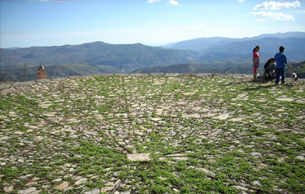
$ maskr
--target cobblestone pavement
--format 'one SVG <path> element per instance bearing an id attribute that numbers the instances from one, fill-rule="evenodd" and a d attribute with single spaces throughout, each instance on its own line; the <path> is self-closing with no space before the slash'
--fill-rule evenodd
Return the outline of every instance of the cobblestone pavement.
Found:
<path id="1" fill-rule="evenodd" d="M 118 74 L 113 75 L 61 78 L 50 80 L 0 85 L 0 96 L 1 100 L 0 111 L 0 185 L 4 193 L 32 194 L 37 193 L 84 193 L 88 194 L 111 193 L 121 194 L 138 193 L 302 193 L 305 189 L 305 92 L 305 82 L 300 82 L 277 86 L 270 82 L 251 82 L 251 77 L 247 75 L 212 74 L 153 74 L 149 75 L 141 74 L 130 75 Z"/>

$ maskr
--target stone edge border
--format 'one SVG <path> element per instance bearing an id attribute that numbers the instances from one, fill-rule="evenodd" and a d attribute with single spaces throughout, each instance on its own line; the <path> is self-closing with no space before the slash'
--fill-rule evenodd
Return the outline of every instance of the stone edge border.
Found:
<path id="1" fill-rule="evenodd" d="M 19 82 L 6 83 L 0 84 L 0 90 L 2 89 L 6 89 L 12 87 L 27 86 L 32 85 L 38 83 L 47 83 L 53 81 L 63 81 L 69 79 L 73 79 L 88 78 L 96 76 L 99 77 L 108 77 L 112 76 L 125 77 L 129 76 L 138 77 L 155 76 L 155 77 L 159 76 L 172 77 L 184 76 L 193 77 L 228 77 L 235 78 L 233 77 L 240 78 L 251 78 L 251 75 L 245 74 L 233 74 L 223 73 L 225 74 L 219 73 L 214 74 L 210 73 L 145 73 L 125 74 L 118 73 L 116 74 L 102 74 L 92 75 L 76 76 L 64 77 L 60 77 L 49 79 L 42 79 L 33 81 Z"/>

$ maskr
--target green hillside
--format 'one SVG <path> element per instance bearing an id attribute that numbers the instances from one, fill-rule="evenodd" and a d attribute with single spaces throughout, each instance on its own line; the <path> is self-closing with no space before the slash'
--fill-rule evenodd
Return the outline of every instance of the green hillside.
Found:
<path id="1" fill-rule="evenodd" d="M 245 65 L 237 62 L 227 62 L 229 63 L 221 62 L 215 62 L 213 63 L 200 63 L 188 64 L 190 63 L 165 66 L 158 66 L 147 68 L 142 68 L 134 71 L 131 73 L 227 73 L 250 74 L 252 70 L 252 68 L 250 64 L 249 65 Z M 232 65 L 235 64 L 235 66 Z"/>
<path id="2" fill-rule="evenodd" d="M 243 74 L 252 74 L 253 70 L 251 63 L 247 64 L 233 61 L 229 62 L 214 62 L 192 63 L 193 64 L 188 63 L 175 65 L 163 66 L 158 66 L 147 68 L 142 68 L 134 71 L 131 73 L 220 73 Z M 291 76 L 291 72 L 297 73 L 300 77 L 301 78 L 305 78 L 305 60 L 304 62 L 292 64 L 292 69 L 290 66 L 286 68 L 286 76 L 289 77 Z M 264 71 L 262 67 L 259 68 L 259 73 L 263 74 L 263 70 Z"/>
<path id="3" fill-rule="evenodd" d="M 304 52 L 305 38 L 299 37 L 305 33 L 286 33 L 281 39 L 277 33 L 271 38 L 269 34 L 251 38 L 237 39 L 220 38 L 222 37 L 196 39 L 169 45 L 170 47 L 182 49 L 195 48 L 198 52 L 190 50 L 182 50 L 168 49 L 157 47 L 146 46 L 142 44 L 109 44 L 102 42 L 96 42 L 77 45 L 70 45 L 46 47 L 37 47 L 10 49 L 0 49 L 0 81 L 8 80 L 13 81 L 24 81 L 24 63 L 27 67 L 26 72 L 26 80 L 36 80 L 36 70 L 41 63 L 47 70 L 47 74 L 49 78 L 60 77 L 65 77 L 73 75 L 88 75 L 106 73 L 131 73 L 140 72 L 147 73 L 160 72 L 167 73 L 171 72 L 180 73 L 235 73 L 252 74 L 252 49 L 257 45 L 261 46 L 260 54 L 262 65 L 278 51 L 278 45 L 285 45 L 285 54 L 290 62 L 296 63 L 304 60 Z M 292 71 L 300 75 L 300 77 L 305 77 L 304 72 L 304 67 L 302 63 L 293 65 Z M 287 76 L 290 76 L 290 69 L 287 69 Z M 298 37 L 286 37 L 293 34 Z M 260 69 L 261 73 L 264 70 Z"/>
<path id="4" fill-rule="evenodd" d="M 128 73 L 139 68 L 155 66 L 159 65 L 160 66 L 198 61 L 199 57 L 199 54 L 193 51 L 174 50 L 155 47 L 146 46 L 142 44 L 136 44 L 116 45 L 98 42 L 76 45 L 70 45 L 47 47 L 36 47 L 13 49 L 0 49 L 0 81 L 6 80 L 17 81 L 24 81 L 24 69 L 23 64 L 27 64 L 27 80 L 32 80 L 36 79 L 36 69 L 41 63 L 47 70 L 47 74 L 49 78 L 60 77 L 65 77 L 73 75 L 85 75 L 107 73 Z"/>
<path id="5" fill-rule="evenodd" d="M 297 73 L 300 77 L 301 78 L 305 78 L 305 61 L 302 62 L 293 64 L 292 65 L 291 69 L 289 65 L 289 68 L 288 66 L 286 71 L 287 73 L 287 74 L 290 78 L 291 74 L 291 72 Z"/>
<path id="6" fill-rule="evenodd" d="M 120 68 L 125 66 L 130 67 L 125 70 L 127 71 L 143 67 L 147 67 L 157 65 L 167 65 L 180 63 L 190 61 L 196 61 L 199 56 L 195 51 L 189 51 L 175 50 L 146 46 L 142 44 L 135 44 L 117 45 L 100 42 L 94 42 L 78 45 L 70 45 L 47 47 L 35 47 L 15 49 L 0 49 L 1 63 L 3 67 L 8 67 L 15 66 L 20 63 L 23 64 L 38 64 L 42 63 L 43 65 L 62 64 L 66 63 L 70 64 L 74 64 L 76 63 L 81 64 L 85 63 L 94 66 L 99 65 L 116 66 L 113 68 Z"/>
<path id="7" fill-rule="evenodd" d="M 114 73 L 116 72 L 112 67 L 94 66 L 89 65 L 85 64 L 60 64 L 56 65 L 46 65 L 45 68 L 47 71 L 47 77 L 50 78 L 62 77 L 75 76 L 91 75 L 105 73 Z M 20 65 L 6 68 L 2 68 L 0 74 L 0 82 L 3 81 L 7 80 L 14 81 L 24 81 L 24 65 Z M 36 80 L 37 78 L 37 74 L 36 72 L 38 68 L 38 65 L 27 65 L 26 68 L 26 79 L 27 81 Z"/>

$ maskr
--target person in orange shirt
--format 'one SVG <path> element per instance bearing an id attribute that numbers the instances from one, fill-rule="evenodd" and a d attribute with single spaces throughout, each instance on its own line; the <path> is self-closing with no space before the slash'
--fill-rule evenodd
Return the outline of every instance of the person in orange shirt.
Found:
<path id="1" fill-rule="evenodd" d="M 253 59 L 252 57 L 253 65 L 253 81 L 256 81 L 257 70 L 259 66 L 260 62 L 260 57 L 258 53 L 258 52 L 260 49 L 259 45 L 258 47 L 257 45 L 253 50 Z"/>

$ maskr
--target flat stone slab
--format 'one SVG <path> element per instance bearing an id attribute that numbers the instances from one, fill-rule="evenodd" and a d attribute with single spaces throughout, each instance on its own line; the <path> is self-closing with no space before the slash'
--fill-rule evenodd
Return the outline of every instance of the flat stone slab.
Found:
<path id="1" fill-rule="evenodd" d="M 53 104 L 41 103 L 38 105 L 42 108 L 47 108 Z"/>
<path id="2" fill-rule="evenodd" d="M 133 73 L 135 74 L 131 74 L 131 76 L 138 77 L 148 76 L 150 74 L 144 73 Z"/>
<path id="3" fill-rule="evenodd" d="M 216 113 L 209 113 L 205 116 L 208 117 L 213 117 L 217 115 Z"/>
<path id="4" fill-rule="evenodd" d="M 257 152 L 254 152 L 250 153 L 251 155 L 257 157 L 261 157 L 263 155 L 261 153 Z"/>
<path id="5" fill-rule="evenodd" d="M 70 123 L 79 123 L 80 121 L 75 118 L 70 118 L 72 119 L 68 119 L 66 120 Z"/>
<path id="6" fill-rule="evenodd" d="M 296 159 L 303 160 L 305 159 L 304 156 L 297 156 Z"/>
<path id="7" fill-rule="evenodd" d="M 298 100 L 295 102 L 300 103 L 301 103 L 305 104 L 305 100 Z"/>
<path id="8" fill-rule="evenodd" d="M 244 120 L 241 118 L 233 118 L 231 119 L 230 120 L 230 121 L 235 122 L 240 122 Z"/>
<path id="9" fill-rule="evenodd" d="M 5 193 L 8 193 L 13 191 L 13 186 L 5 186 L 3 189 Z"/>
<path id="10" fill-rule="evenodd" d="M 78 79 L 82 78 L 82 76 L 69 76 L 69 79 Z"/>
<path id="11" fill-rule="evenodd" d="M 200 118 L 200 115 L 198 114 L 192 114 L 190 115 L 184 115 L 181 117 L 186 118 Z"/>
<path id="12" fill-rule="evenodd" d="M 286 110 L 282 109 L 275 109 L 276 112 L 284 112 Z"/>
<path id="13" fill-rule="evenodd" d="M 161 121 L 162 119 L 163 118 L 159 118 L 155 117 L 157 118 L 151 118 L 151 120 L 157 122 L 157 121 Z"/>
<path id="14" fill-rule="evenodd" d="M 21 194 L 27 194 L 38 193 L 37 189 L 35 188 L 37 187 L 32 187 L 30 188 L 29 188 L 25 190 L 20 190 L 16 193 Z"/>
<path id="15" fill-rule="evenodd" d="M 170 159 L 175 160 L 188 160 L 188 158 L 186 157 L 170 157 Z"/>
<path id="16" fill-rule="evenodd" d="M 158 115 L 162 115 L 163 111 L 163 109 L 156 109 L 156 114 Z"/>
<path id="17" fill-rule="evenodd" d="M 193 92 L 185 92 L 187 93 L 183 93 L 183 95 L 195 95 L 197 93 Z"/>
<path id="18" fill-rule="evenodd" d="M 195 76 L 195 73 L 180 73 L 180 76 L 193 77 Z"/>
<path id="19" fill-rule="evenodd" d="M 291 98 L 276 98 L 276 100 L 280 101 L 284 101 L 289 102 L 295 101 L 295 99 Z"/>
<path id="20" fill-rule="evenodd" d="M 165 156 L 170 158 L 168 159 L 177 160 L 188 160 L 188 158 L 184 156 L 186 156 L 186 154 L 169 154 L 171 155 L 167 155 Z"/>
<path id="21" fill-rule="evenodd" d="M 231 186 L 239 190 L 248 191 L 248 188 L 240 186 Z"/>
<path id="22" fill-rule="evenodd" d="M 220 115 L 212 118 L 215 118 L 213 119 L 225 120 L 229 118 L 231 116 L 228 114 L 222 114 Z"/>
<path id="23" fill-rule="evenodd" d="M 50 112 L 43 114 L 44 116 L 53 117 L 58 113 L 55 112 Z"/>
<path id="24" fill-rule="evenodd" d="M 260 99 L 254 99 L 251 101 L 262 102 L 266 102 L 267 100 L 262 98 Z"/>
<path id="25" fill-rule="evenodd" d="M 53 81 L 62 81 L 67 80 L 67 77 L 57 77 L 59 78 L 50 79 Z"/>
<path id="26" fill-rule="evenodd" d="M 6 119 L 7 117 L 8 116 L 0 115 L 0 119 Z"/>
<path id="27" fill-rule="evenodd" d="M 165 156 L 169 157 L 179 157 L 186 156 L 186 154 L 172 154 L 168 155 Z"/>
<path id="28" fill-rule="evenodd" d="M 105 192 L 110 191 L 114 188 L 112 187 L 108 187 L 110 186 L 101 188 L 101 193 L 107 193 Z"/>
<path id="29" fill-rule="evenodd" d="M 175 77 L 179 76 L 179 73 L 166 73 L 165 76 L 170 77 Z"/>
<path id="30" fill-rule="evenodd" d="M 201 112 L 205 113 L 210 111 L 210 110 L 206 108 L 203 108 L 198 111 Z"/>
<path id="31" fill-rule="evenodd" d="M 86 183 L 88 179 L 86 178 L 82 178 L 84 179 L 79 179 L 81 180 L 76 181 L 74 185 L 78 185 Z"/>
<path id="32" fill-rule="evenodd" d="M 127 154 L 127 159 L 131 160 L 132 161 L 146 161 L 151 160 L 150 155 L 150 153 L 142 153 L 140 154 Z"/>
<path id="33" fill-rule="evenodd" d="M 148 75 L 155 76 L 161 76 L 165 74 L 161 73 L 151 73 Z"/>
<path id="34" fill-rule="evenodd" d="M 117 73 L 113 75 L 116 75 L 114 76 L 123 77 L 127 77 L 128 75 L 129 74 Z"/>
<path id="35" fill-rule="evenodd" d="M 13 83 L 14 88 L 15 87 L 22 86 L 26 86 L 30 85 L 35 84 L 35 81 L 30 81 L 26 82 L 17 82 Z"/>
<path id="36" fill-rule="evenodd" d="M 12 86 L 12 84 L 8 83 L 10 84 L 0 84 L 0 89 L 6 89 Z"/>
<path id="37" fill-rule="evenodd" d="M 85 194 L 100 194 L 100 189 L 96 188 L 92 190 L 84 193 Z"/>
<path id="38" fill-rule="evenodd" d="M 67 182 L 63 182 L 63 183 L 55 187 L 54 188 L 54 189 L 59 190 L 63 190 L 69 186 L 69 183 Z"/>
<path id="39" fill-rule="evenodd" d="M 96 114 L 95 117 L 97 120 L 103 120 L 104 119 L 103 115 L 99 114 Z"/>
<path id="40" fill-rule="evenodd" d="M 190 169 L 194 169 L 199 171 L 203 171 L 205 173 L 209 176 L 215 178 L 216 176 L 217 175 L 213 172 L 203 168 L 196 168 L 192 166 L 188 167 Z"/>
<path id="41" fill-rule="evenodd" d="M 197 77 L 210 77 L 213 75 L 210 73 L 199 73 L 194 75 Z"/>
<path id="42" fill-rule="evenodd" d="M 115 75 L 113 74 L 99 74 L 95 76 L 99 77 L 109 77 Z"/>
<path id="43" fill-rule="evenodd" d="M 46 83 L 52 81 L 49 79 L 39 79 L 35 81 L 37 81 L 37 83 Z"/>

